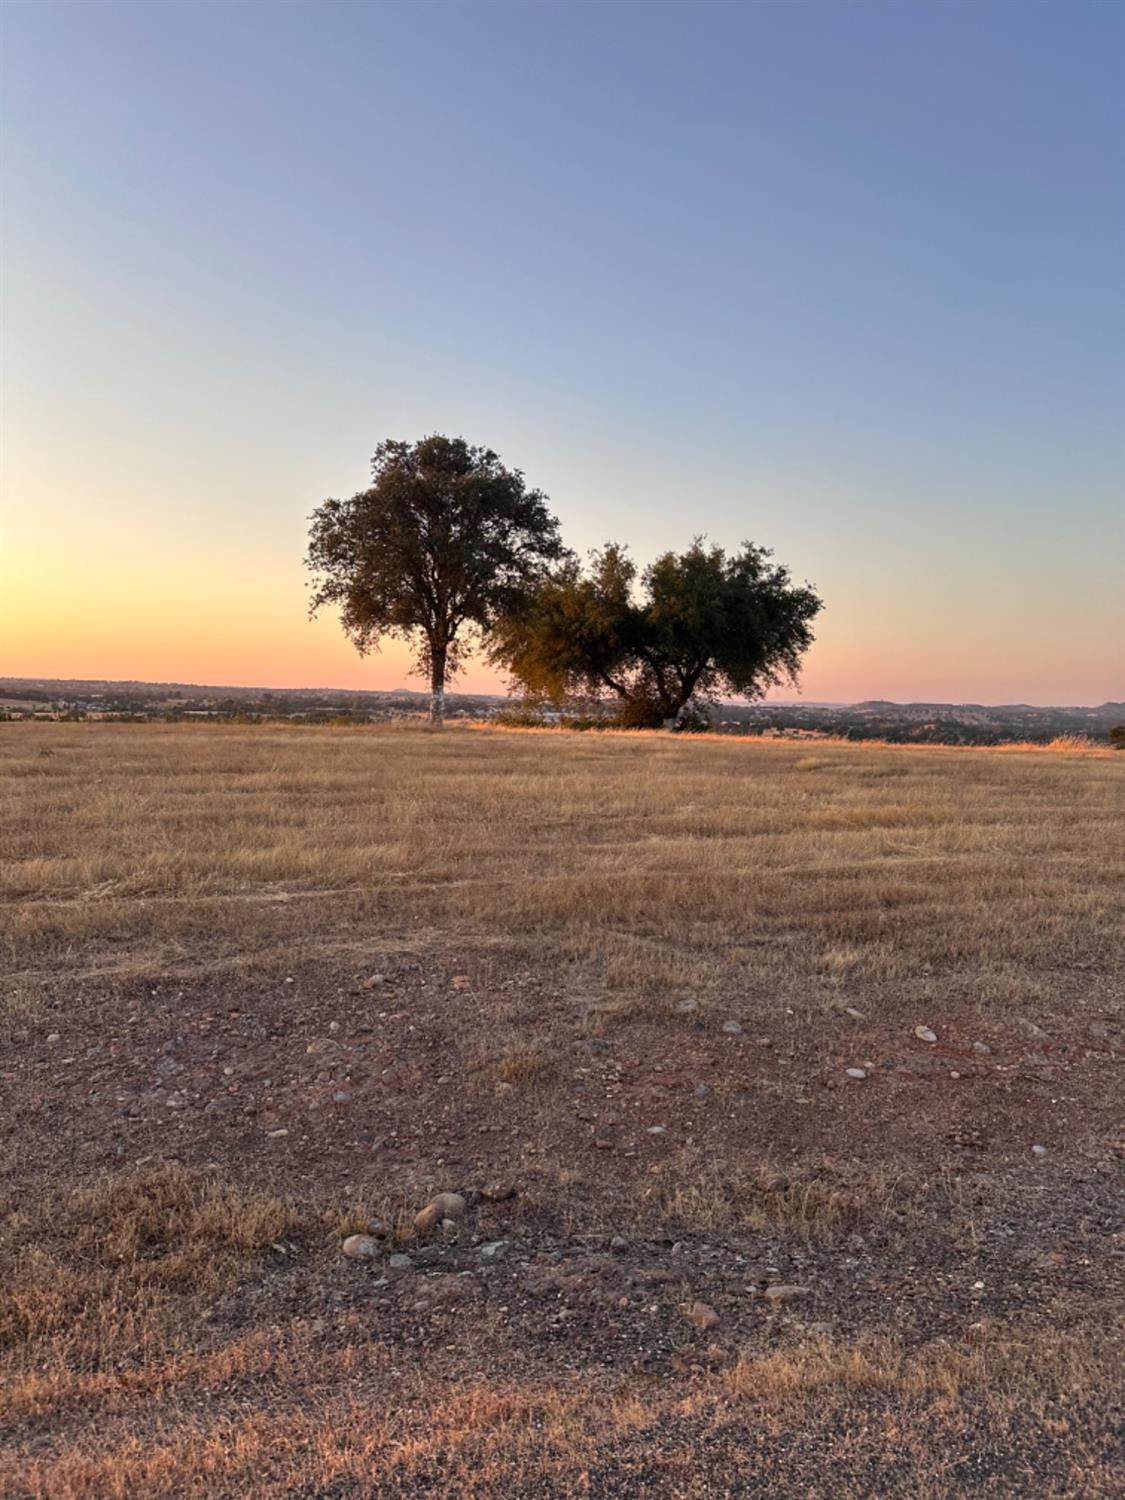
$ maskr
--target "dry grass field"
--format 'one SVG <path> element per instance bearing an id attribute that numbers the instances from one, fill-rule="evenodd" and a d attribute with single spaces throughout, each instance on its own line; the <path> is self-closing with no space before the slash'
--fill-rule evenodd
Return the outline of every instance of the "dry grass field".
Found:
<path id="1" fill-rule="evenodd" d="M 547 732 L 23 723 L 0 731 L 0 1214 L 0 1494 L 25 1497 L 272 1496 L 1111 1496 L 1124 1483 L 1115 1452 L 1120 1336 L 1125 756 L 1079 748 L 972 750 Z M 464 1215 L 417 1230 L 413 1216 L 440 1190 L 463 1195 Z M 368 1235 L 369 1259 L 340 1254 L 349 1233 Z"/>

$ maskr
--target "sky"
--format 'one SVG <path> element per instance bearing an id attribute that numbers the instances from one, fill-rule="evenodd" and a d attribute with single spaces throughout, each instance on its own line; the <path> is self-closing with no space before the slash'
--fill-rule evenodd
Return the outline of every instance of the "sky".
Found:
<path id="1" fill-rule="evenodd" d="M 762 543 L 826 600 L 801 683 L 806 699 L 1094 703 L 1125 693 L 1125 9 L 1115 0 L 800 0 L 793 3 L 336 3 L 8 1 L 0 19 L 0 675 L 87 677 L 275 686 L 416 687 L 403 646 L 360 659 L 330 615 L 309 622 L 303 559 L 309 514 L 322 499 L 364 489 L 377 442 L 440 431 L 489 446 L 546 492 L 573 549 L 623 541 L 641 563 L 702 533 L 716 544 Z M 489 691 L 498 680 L 476 661 L 459 685 Z"/>

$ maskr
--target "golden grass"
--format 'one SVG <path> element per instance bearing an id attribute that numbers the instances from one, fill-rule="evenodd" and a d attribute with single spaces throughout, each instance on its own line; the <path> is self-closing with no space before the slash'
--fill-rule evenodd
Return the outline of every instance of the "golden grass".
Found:
<path id="1" fill-rule="evenodd" d="M 607 993 L 627 996 L 721 987 L 738 970 L 752 988 L 796 989 L 868 981 L 933 989 L 954 980 L 987 1004 L 1024 1003 L 1050 994 L 1052 975 L 1120 963 L 1125 758 L 1096 750 L 1030 751 L 868 746 L 774 741 L 517 731 L 132 725 L 15 724 L 0 733 L 0 802 L 5 859 L 0 867 L 0 931 L 10 975 L 9 1005 L 25 1004 L 63 952 L 73 977 L 334 958 L 361 963 L 389 942 L 408 948 L 440 928 L 447 938 L 546 945 Z"/>
<path id="2" fill-rule="evenodd" d="M 379 1346 L 358 1345 L 319 1351 L 298 1333 L 275 1349 L 270 1379 L 302 1390 L 301 1402 L 248 1412 L 241 1402 L 205 1421 L 193 1415 L 190 1402 L 160 1406 L 151 1432 L 143 1439 L 93 1424 L 78 1443 L 10 1466 L 5 1494 L 36 1500 L 169 1500 L 189 1492 L 228 1497 L 411 1495 L 597 1494 L 590 1475 L 618 1472 L 616 1493 L 710 1495 L 709 1463 L 731 1443 L 766 1476 L 769 1457 L 805 1440 L 811 1429 L 849 1437 L 832 1451 L 832 1494 L 869 1494 L 873 1464 L 884 1470 L 874 1492 L 934 1499 L 972 1490 L 951 1485 L 948 1473 L 972 1433 L 1034 1449 L 1071 1436 L 1073 1414 L 1113 1376 L 1113 1348 L 1105 1338 L 1086 1340 L 1017 1327 L 982 1329 L 973 1345 L 940 1340 L 910 1352 L 888 1339 L 799 1338 L 783 1349 L 738 1358 L 687 1387 L 625 1380 L 606 1393 L 564 1385 L 513 1385 L 483 1377 L 443 1390 L 404 1379 L 395 1405 L 372 1403 L 363 1394 L 368 1376 L 385 1373 L 386 1354 Z M 1033 1489 L 1009 1484 L 993 1493 L 1110 1496 L 1117 1483 L 1111 1466 L 1075 1446 L 1072 1462 L 1082 1485 L 1042 1472 Z M 633 1487 L 629 1476 L 652 1475 L 655 1461 L 660 1479 L 654 1488 Z M 212 1378 L 222 1378 L 222 1360 L 212 1360 Z"/>

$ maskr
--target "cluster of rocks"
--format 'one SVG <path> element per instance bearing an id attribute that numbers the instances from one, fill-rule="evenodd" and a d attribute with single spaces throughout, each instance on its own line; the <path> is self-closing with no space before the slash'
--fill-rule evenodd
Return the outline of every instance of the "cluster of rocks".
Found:
<path id="1" fill-rule="evenodd" d="M 385 1254 L 393 1243 L 423 1241 L 437 1230 L 446 1236 L 454 1236 L 472 1201 L 503 1202 L 515 1196 L 515 1185 L 505 1181 L 496 1181 L 466 1194 L 450 1191 L 440 1192 L 414 1215 L 412 1231 L 396 1236 L 388 1225 L 378 1220 L 369 1224 L 366 1232 L 351 1234 L 342 1241 L 341 1252 L 348 1259 L 373 1261 Z M 400 1274 L 413 1270 L 416 1263 L 425 1264 L 442 1259 L 441 1245 L 423 1245 L 412 1255 L 400 1250 L 388 1255 L 385 1266 L 389 1272 Z M 477 1253 L 481 1262 L 487 1264 L 503 1258 L 510 1246 L 510 1241 L 502 1239 L 477 1245 Z"/>

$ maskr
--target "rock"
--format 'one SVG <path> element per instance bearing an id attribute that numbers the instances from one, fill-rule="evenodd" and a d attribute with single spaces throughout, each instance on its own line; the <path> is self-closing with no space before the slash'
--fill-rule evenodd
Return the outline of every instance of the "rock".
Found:
<path id="1" fill-rule="evenodd" d="M 845 1069 L 846 1076 L 856 1080 L 863 1080 L 867 1078 L 867 1073 L 865 1069 L 858 1067 L 849 1067 Z"/>
<path id="2" fill-rule="evenodd" d="M 972 1045 L 972 1049 L 975 1054 L 988 1056 L 992 1054 L 992 1049 L 985 1043 L 978 1041 L 974 1041 Z"/>
<path id="3" fill-rule="evenodd" d="M 846 1006 L 843 1013 L 856 1020 L 861 1020 L 865 1019 L 864 1013 L 852 1006 Z"/>
<path id="4" fill-rule="evenodd" d="M 677 1013 L 686 1014 L 690 1014 L 698 1011 L 698 1002 L 693 998 L 689 998 L 680 999 L 676 1004 L 675 1009 Z"/>
<path id="5" fill-rule="evenodd" d="M 51 1032 L 46 1039 L 48 1044 L 57 1044 L 61 1039 L 60 1033 L 56 1032 Z"/>
<path id="6" fill-rule="evenodd" d="M 372 975 L 362 983 L 363 990 L 372 990 L 382 985 L 385 981 L 385 977 L 382 973 L 377 973 Z"/>
<path id="7" fill-rule="evenodd" d="M 1031 1151 L 1034 1156 L 1041 1159 L 1048 1155 L 1048 1148 L 1040 1144 L 1036 1144 L 1031 1147 Z"/>
<path id="8" fill-rule="evenodd" d="M 715 1309 L 708 1304 L 696 1300 L 685 1309 L 685 1317 L 695 1327 L 704 1331 L 708 1331 L 718 1326 L 721 1320 Z"/>
<path id="9" fill-rule="evenodd" d="M 666 1133 L 666 1127 L 663 1125 L 656 1125 L 647 1127 L 646 1133 L 653 1135 L 661 1135 Z"/>
<path id="10" fill-rule="evenodd" d="M 367 1232 L 372 1236 L 382 1239 L 388 1238 L 391 1233 L 391 1229 L 385 1222 L 377 1220 L 373 1220 L 368 1226 Z"/>
<path id="11" fill-rule="evenodd" d="M 499 1202 L 506 1201 L 516 1196 L 516 1189 L 514 1184 L 501 1180 L 487 1184 L 481 1191 L 482 1198 L 490 1202 Z"/>
<path id="12" fill-rule="evenodd" d="M 460 1218 L 466 1211 L 466 1199 L 459 1194 L 447 1191 L 438 1194 L 433 1200 L 431 1206 L 437 1208 L 442 1219 L 454 1220 Z"/>
<path id="13" fill-rule="evenodd" d="M 628 1249 L 628 1242 L 623 1236 L 615 1235 L 610 1242 L 610 1249 L 616 1253 L 621 1253 Z"/>
<path id="14" fill-rule="evenodd" d="M 442 1213 L 436 1202 L 432 1202 L 416 1214 L 414 1220 L 415 1231 L 419 1234 L 427 1234 L 437 1226 L 442 1217 Z"/>
<path id="15" fill-rule="evenodd" d="M 738 1021 L 733 1019 L 725 1022 L 722 1027 L 722 1031 L 728 1034 L 737 1035 L 743 1033 L 743 1027 Z"/>
<path id="16" fill-rule="evenodd" d="M 390 1256 L 387 1263 L 389 1271 L 399 1274 L 406 1273 L 413 1270 L 413 1262 L 410 1256 L 403 1253 L 397 1253 Z"/>
<path id="17" fill-rule="evenodd" d="M 497 1241 L 485 1243 L 480 1248 L 479 1253 L 481 1260 L 487 1263 L 492 1263 L 505 1257 L 510 1249 L 510 1241 L 502 1239 Z"/>
<path id="18" fill-rule="evenodd" d="M 937 1039 L 936 1033 L 930 1028 L 924 1025 L 919 1025 L 914 1028 L 914 1035 L 919 1039 L 928 1043 L 936 1043 Z"/>
<path id="19" fill-rule="evenodd" d="M 307 1055 L 317 1056 L 330 1054 L 336 1052 L 339 1048 L 339 1043 L 328 1037 L 314 1039 L 308 1044 L 305 1050 Z"/>
<path id="20" fill-rule="evenodd" d="M 806 1285 L 788 1284 L 775 1284 L 767 1287 L 763 1294 L 766 1300 L 775 1304 L 790 1302 L 810 1295 L 812 1289 Z"/>
<path id="21" fill-rule="evenodd" d="M 341 1248 L 345 1257 L 359 1260 L 372 1259 L 376 1257 L 379 1252 L 379 1246 L 377 1240 L 370 1235 L 362 1234 L 353 1234 L 344 1239 Z"/>
<path id="22" fill-rule="evenodd" d="M 1048 1040 L 1048 1034 L 1036 1024 L 1026 1018 L 1017 1018 L 1015 1024 L 1025 1037 L 1035 1040 Z"/>
<path id="23" fill-rule="evenodd" d="M 699 1099 L 707 1099 L 712 1097 L 713 1089 L 707 1084 L 702 1082 L 697 1084 L 694 1090 L 695 1097 Z"/>

